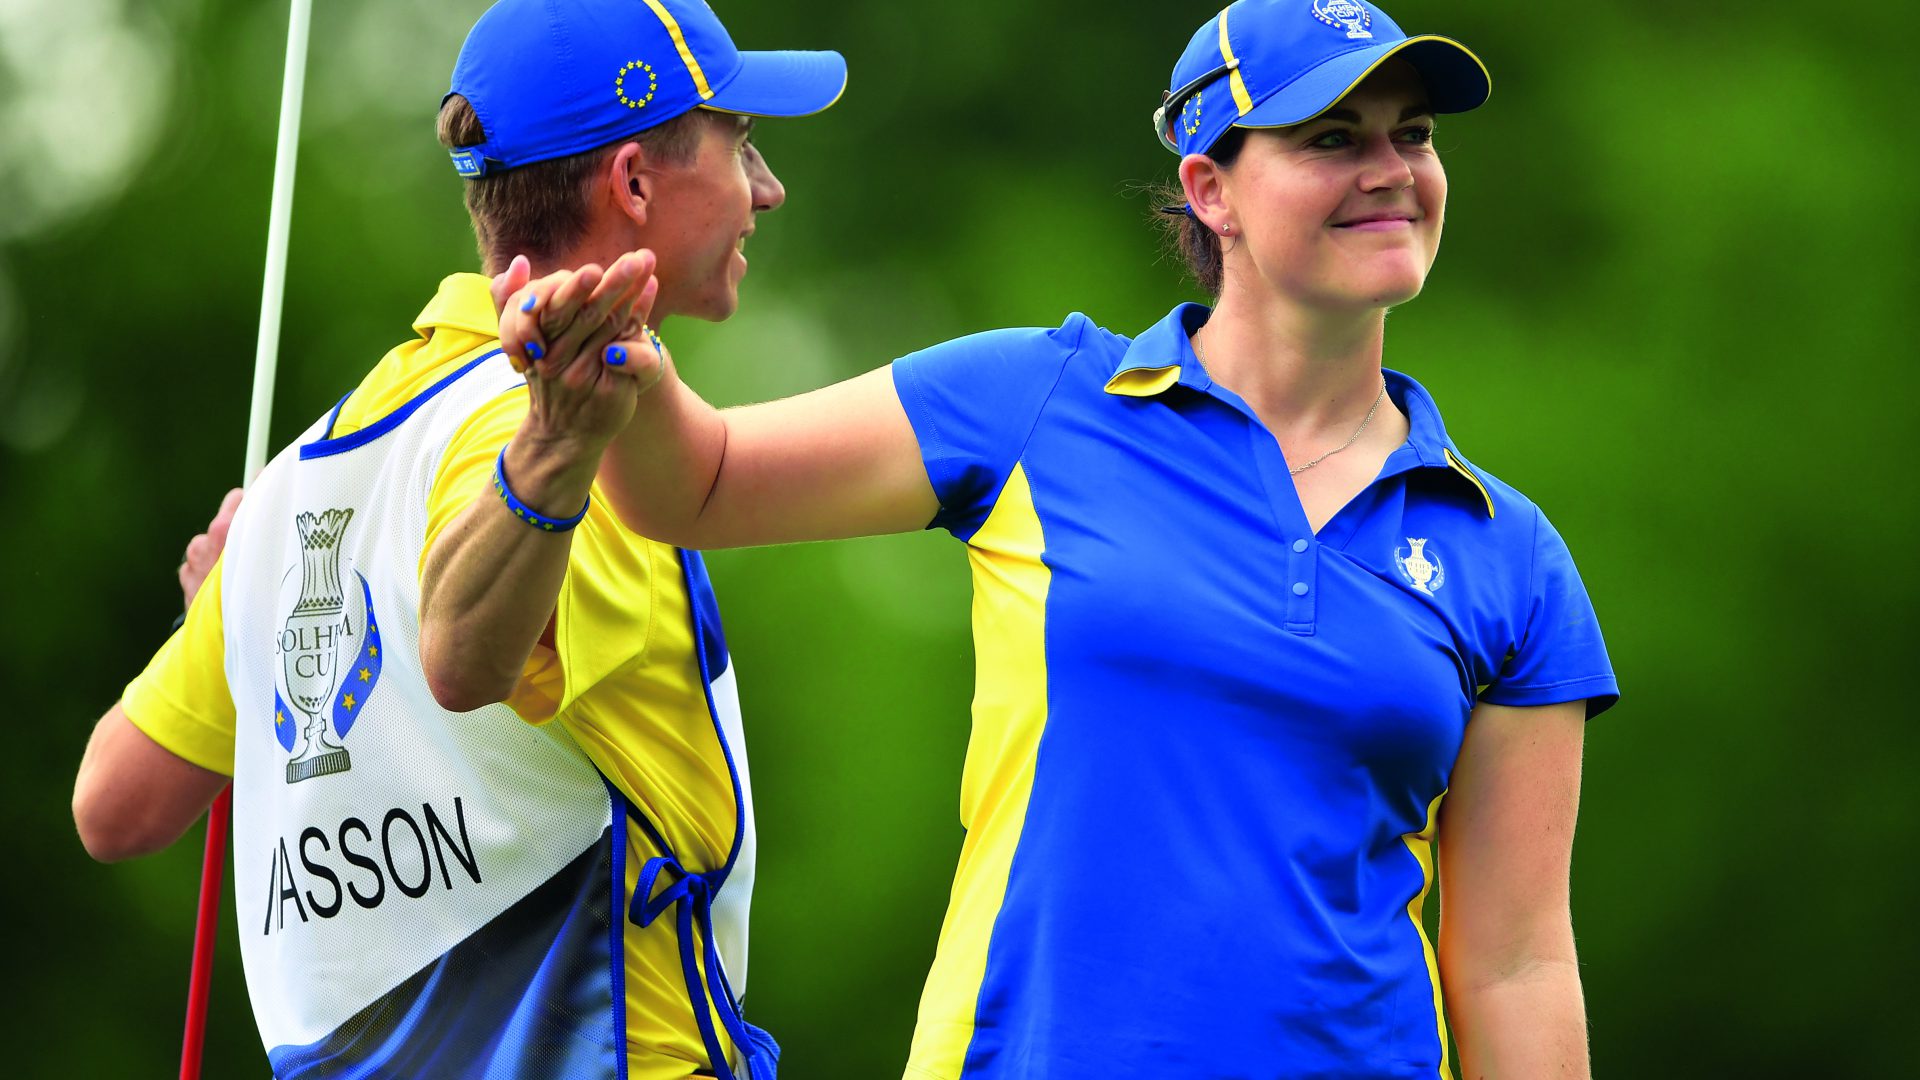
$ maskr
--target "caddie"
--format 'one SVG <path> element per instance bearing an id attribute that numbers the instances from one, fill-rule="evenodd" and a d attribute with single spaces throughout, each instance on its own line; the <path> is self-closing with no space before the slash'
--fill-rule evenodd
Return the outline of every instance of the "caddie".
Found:
<path id="1" fill-rule="evenodd" d="M 483 273 L 446 277 L 400 344 L 263 471 L 234 517 L 226 549 L 177 631 L 97 725 L 76 781 L 74 816 L 87 850 L 104 861 L 151 853 L 172 844 L 232 778 L 236 902 L 249 993 L 275 1076 L 772 1078 L 779 1048 L 741 1015 L 756 839 L 733 667 L 700 556 L 630 533 L 604 505 L 594 478 L 601 450 L 632 414 L 626 349 L 671 315 L 719 321 L 735 311 L 747 237 L 786 194 L 749 137 L 755 117 L 811 115 L 835 103 L 846 84 L 845 62 L 836 52 L 741 52 L 702 0 L 501 0 L 472 27 L 440 109 L 437 129 L 462 180 L 486 275 L 502 275 L 498 295 L 550 271 L 586 265 L 586 274 L 535 280 L 526 301 L 556 357 L 539 372 L 570 387 L 564 396 L 532 389 L 497 343 L 498 301 Z"/>

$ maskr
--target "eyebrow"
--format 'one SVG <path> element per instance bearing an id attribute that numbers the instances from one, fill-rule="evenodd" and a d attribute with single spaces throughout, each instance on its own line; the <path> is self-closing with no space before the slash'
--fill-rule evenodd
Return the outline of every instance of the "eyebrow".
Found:
<path id="1" fill-rule="evenodd" d="M 1334 108 L 1322 114 L 1316 120 L 1331 120 L 1354 124 L 1361 124 L 1361 118 L 1357 112 L 1344 108 Z M 1429 105 L 1422 103 L 1407 106 L 1397 122 L 1404 122 L 1415 117 L 1432 114 L 1433 110 Z"/>

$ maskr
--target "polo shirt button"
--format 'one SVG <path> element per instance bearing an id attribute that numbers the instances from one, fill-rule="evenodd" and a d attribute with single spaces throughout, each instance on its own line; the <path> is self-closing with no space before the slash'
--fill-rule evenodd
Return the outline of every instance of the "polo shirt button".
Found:
<path id="1" fill-rule="evenodd" d="M 1292 546 L 1293 551 L 1297 553 L 1305 553 L 1309 547 L 1309 542 L 1305 539 L 1297 539 Z"/>
<path id="2" fill-rule="evenodd" d="M 1292 590 L 1295 595 L 1304 597 L 1309 593 L 1309 586 L 1303 582 L 1293 584 Z"/>

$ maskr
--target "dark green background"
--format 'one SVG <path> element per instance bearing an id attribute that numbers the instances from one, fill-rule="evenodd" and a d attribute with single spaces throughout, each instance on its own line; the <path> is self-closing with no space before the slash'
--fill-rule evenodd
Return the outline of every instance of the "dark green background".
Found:
<path id="1" fill-rule="evenodd" d="M 1916 283 L 1911 8 L 1904 4 L 1401 3 L 1398 21 L 1471 42 L 1496 74 L 1490 106 L 1440 125 L 1452 190 L 1448 238 L 1426 296 L 1393 314 L 1387 358 L 1435 392 L 1465 453 L 1542 503 L 1573 547 L 1602 618 L 1627 697 L 1591 729 L 1574 904 L 1599 1073 L 1615 1077 L 1897 1076 L 1912 1068 L 1904 1010 L 1920 950 L 1911 908 L 1915 714 L 1894 675 L 1911 642 L 1920 534 L 1909 464 L 1916 448 L 1907 303 Z M 179 603 L 171 569 L 241 468 L 285 27 L 285 5 L 213 0 L 8 0 L 0 6 L 0 652 L 10 734 L 0 741 L 0 795 L 11 868 L 5 1046 L 12 1076 L 162 1076 L 177 1053 L 200 832 L 163 856 L 114 868 L 88 862 L 67 817 L 71 777 L 91 724 L 160 643 Z M 807 389 L 965 331 L 1058 321 L 1073 309 L 1124 332 L 1145 327 L 1192 290 L 1158 253 L 1133 185 L 1172 174 L 1145 121 L 1176 55 L 1213 5 L 1073 0 L 947 4 L 715 0 L 745 47 L 838 47 L 851 61 L 848 95 L 823 118 L 762 124 L 759 141 L 791 196 L 755 237 L 742 314 L 726 325 L 669 328 L 695 385 L 729 404 Z M 762 847 L 754 926 L 753 1014 L 783 1040 L 791 1079 L 898 1075 L 960 840 L 955 807 L 972 677 L 963 550 L 939 534 L 715 555 L 754 745 Z M 397 340 L 441 276 L 474 261 L 456 180 L 432 136 L 433 112 L 476 2 L 321 0 L 316 12 L 274 433 L 288 440 Z M 229 916 L 215 991 L 209 1076 L 263 1076 Z"/>

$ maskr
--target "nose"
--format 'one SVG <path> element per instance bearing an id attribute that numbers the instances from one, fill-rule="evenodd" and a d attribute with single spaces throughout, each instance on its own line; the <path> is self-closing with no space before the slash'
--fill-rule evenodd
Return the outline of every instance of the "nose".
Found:
<path id="1" fill-rule="evenodd" d="M 1396 191 L 1411 187 L 1414 183 L 1414 173 L 1391 136 L 1384 135 L 1369 140 L 1363 160 L 1363 169 L 1359 179 L 1362 191 Z"/>
<path id="2" fill-rule="evenodd" d="M 784 203 L 786 196 L 785 188 L 774 174 L 757 147 L 749 143 L 747 147 L 747 168 L 754 211 L 758 213 L 776 209 Z"/>

